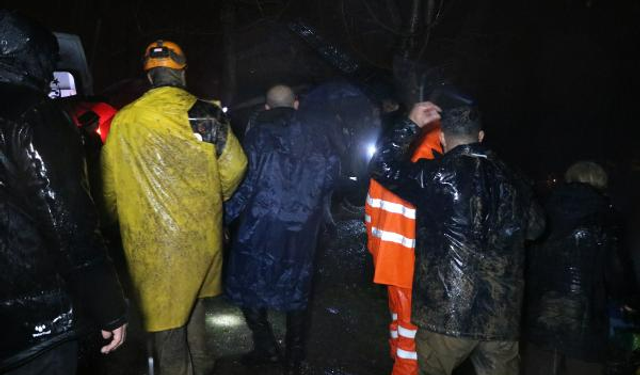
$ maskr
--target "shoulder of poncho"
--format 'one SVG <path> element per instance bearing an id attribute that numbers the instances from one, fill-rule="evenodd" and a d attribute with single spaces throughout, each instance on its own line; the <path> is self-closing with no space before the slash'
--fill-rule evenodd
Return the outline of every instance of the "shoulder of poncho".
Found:
<path id="1" fill-rule="evenodd" d="M 182 89 L 170 87 L 162 87 L 160 88 L 152 89 L 148 91 L 142 96 L 133 102 L 123 108 L 120 112 L 125 112 L 145 108 L 163 109 L 167 110 L 172 109 L 187 110 L 196 102 L 197 98 L 192 94 Z"/>

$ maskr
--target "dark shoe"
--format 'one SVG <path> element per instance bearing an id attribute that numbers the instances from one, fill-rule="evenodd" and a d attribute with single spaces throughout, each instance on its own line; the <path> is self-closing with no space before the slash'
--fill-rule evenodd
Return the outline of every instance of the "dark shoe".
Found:
<path id="1" fill-rule="evenodd" d="M 267 319 L 267 313 L 266 309 L 241 308 L 248 326 L 252 332 L 254 347 L 252 351 L 243 355 L 240 362 L 249 366 L 253 366 L 278 363 L 282 360 L 278 344 L 274 336 L 270 325 Z"/>

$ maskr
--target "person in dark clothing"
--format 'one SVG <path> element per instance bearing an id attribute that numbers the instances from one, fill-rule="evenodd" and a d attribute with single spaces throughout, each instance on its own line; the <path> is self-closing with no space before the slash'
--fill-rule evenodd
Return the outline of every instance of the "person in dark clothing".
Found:
<path id="1" fill-rule="evenodd" d="M 411 145 L 420 132 L 420 128 L 428 125 L 440 118 L 438 107 L 429 102 L 415 104 L 410 116 L 381 138 L 377 154 L 372 162 L 372 177 L 393 192 L 416 206 L 417 234 L 412 316 L 419 328 L 416 339 L 420 374 L 449 374 L 469 356 L 479 374 L 518 374 L 518 343 L 521 303 L 523 298 L 524 278 L 525 239 L 531 239 L 541 234 L 544 226 L 541 210 L 531 197 L 531 192 L 524 180 L 501 161 L 496 154 L 482 144 L 484 134 L 477 109 L 466 106 L 456 107 L 443 112 L 441 123 L 442 132 L 440 137 L 445 154 L 442 158 L 409 163 Z"/>
<path id="2" fill-rule="evenodd" d="M 604 374 L 603 364 L 607 348 L 608 319 L 607 314 L 607 288 L 612 269 L 616 269 L 615 235 L 609 219 L 612 215 L 609 203 L 603 192 L 607 185 L 607 173 L 594 162 L 578 162 L 569 168 L 565 176 L 566 184 L 553 191 L 546 205 L 550 232 L 543 242 L 531 250 L 527 275 L 527 293 L 526 336 L 528 343 L 523 361 L 525 374 L 555 375 L 560 374 Z"/>
<path id="3" fill-rule="evenodd" d="M 100 152 L 103 145 L 100 135 L 96 131 L 99 127 L 100 117 L 94 112 L 89 110 L 78 116 L 79 128 L 83 140 L 86 158 L 87 170 L 91 194 L 95 199 L 101 196 L 101 189 L 102 184 L 100 166 Z"/>
<path id="4" fill-rule="evenodd" d="M 297 103 L 290 87 L 280 85 L 271 88 L 267 94 L 266 110 L 259 115 L 254 126 L 246 136 L 244 146 L 249 162 L 247 175 L 235 195 L 225 205 L 227 223 L 239 217 L 239 226 L 232 243 L 228 266 L 225 290 L 230 299 L 241 307 L 248 325 L 253 333 L 254 349 L 242 358 L 245 364 L 278 363 L 282 358 L 267 318 L 267 309 L 278 309 L 287 312 L 285 369 L 287 374 L 298 374 L 304 355 L 306 313 L 311 291 L 316 244 L 323 219 L 323 202 L 331 191 L 339 173 L 339 160 L 328 138 L 321 128 L 301 122 L 296 113 Z"/>
<path id="5" fill-rule="evenodd" d="M 53 34 L 32 21 L 14 12 L 0 10 L 0 169 L 0 306 L 0 372 L 11 374 L 75 374 L 77 364 L 77 339 L 96 325 L 102 330 L 102 337 L 112 340 L 100 350 L 107 354 L 123 343 L 126 330 L 126 305 L 118 279 L 106 251 L 98 226 L 97 214 L 88 190 L 83 146 L 78 131 L 67 115 L 47 96 L 58 52 L 57 41 Z"/>

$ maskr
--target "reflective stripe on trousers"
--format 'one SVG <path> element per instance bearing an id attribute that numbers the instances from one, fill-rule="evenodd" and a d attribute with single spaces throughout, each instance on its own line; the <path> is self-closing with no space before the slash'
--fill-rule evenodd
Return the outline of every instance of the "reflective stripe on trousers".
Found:
<path id="1" fill-rule="evenodd" d="M 395 286 L 388 286 L 389 300 L 392 321 L 390 325 L 390 341 L 391 356 L 394 360 L 392 375 L 418 375 L 418 366 L 415 339 L 417 332 L 417 327 L 411 323 L 411 289 L 397 287 Z"/>

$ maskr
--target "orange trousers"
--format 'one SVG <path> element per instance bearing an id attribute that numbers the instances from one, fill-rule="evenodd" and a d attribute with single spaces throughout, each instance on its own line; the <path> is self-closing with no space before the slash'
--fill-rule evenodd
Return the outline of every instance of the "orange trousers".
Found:
<path id="1" fill-rule="evenodd" d="M 392 375 L 417 375 L 418 371 L 417 354 L 416 349 L 415 338 L 417 331 L 417 327 L 411 323 L 411 289 L 388 285 L 389 305 L 392 316 L 392 321 L 390 325 L 390 342 L 391 356 L 394 360 Z"/>

